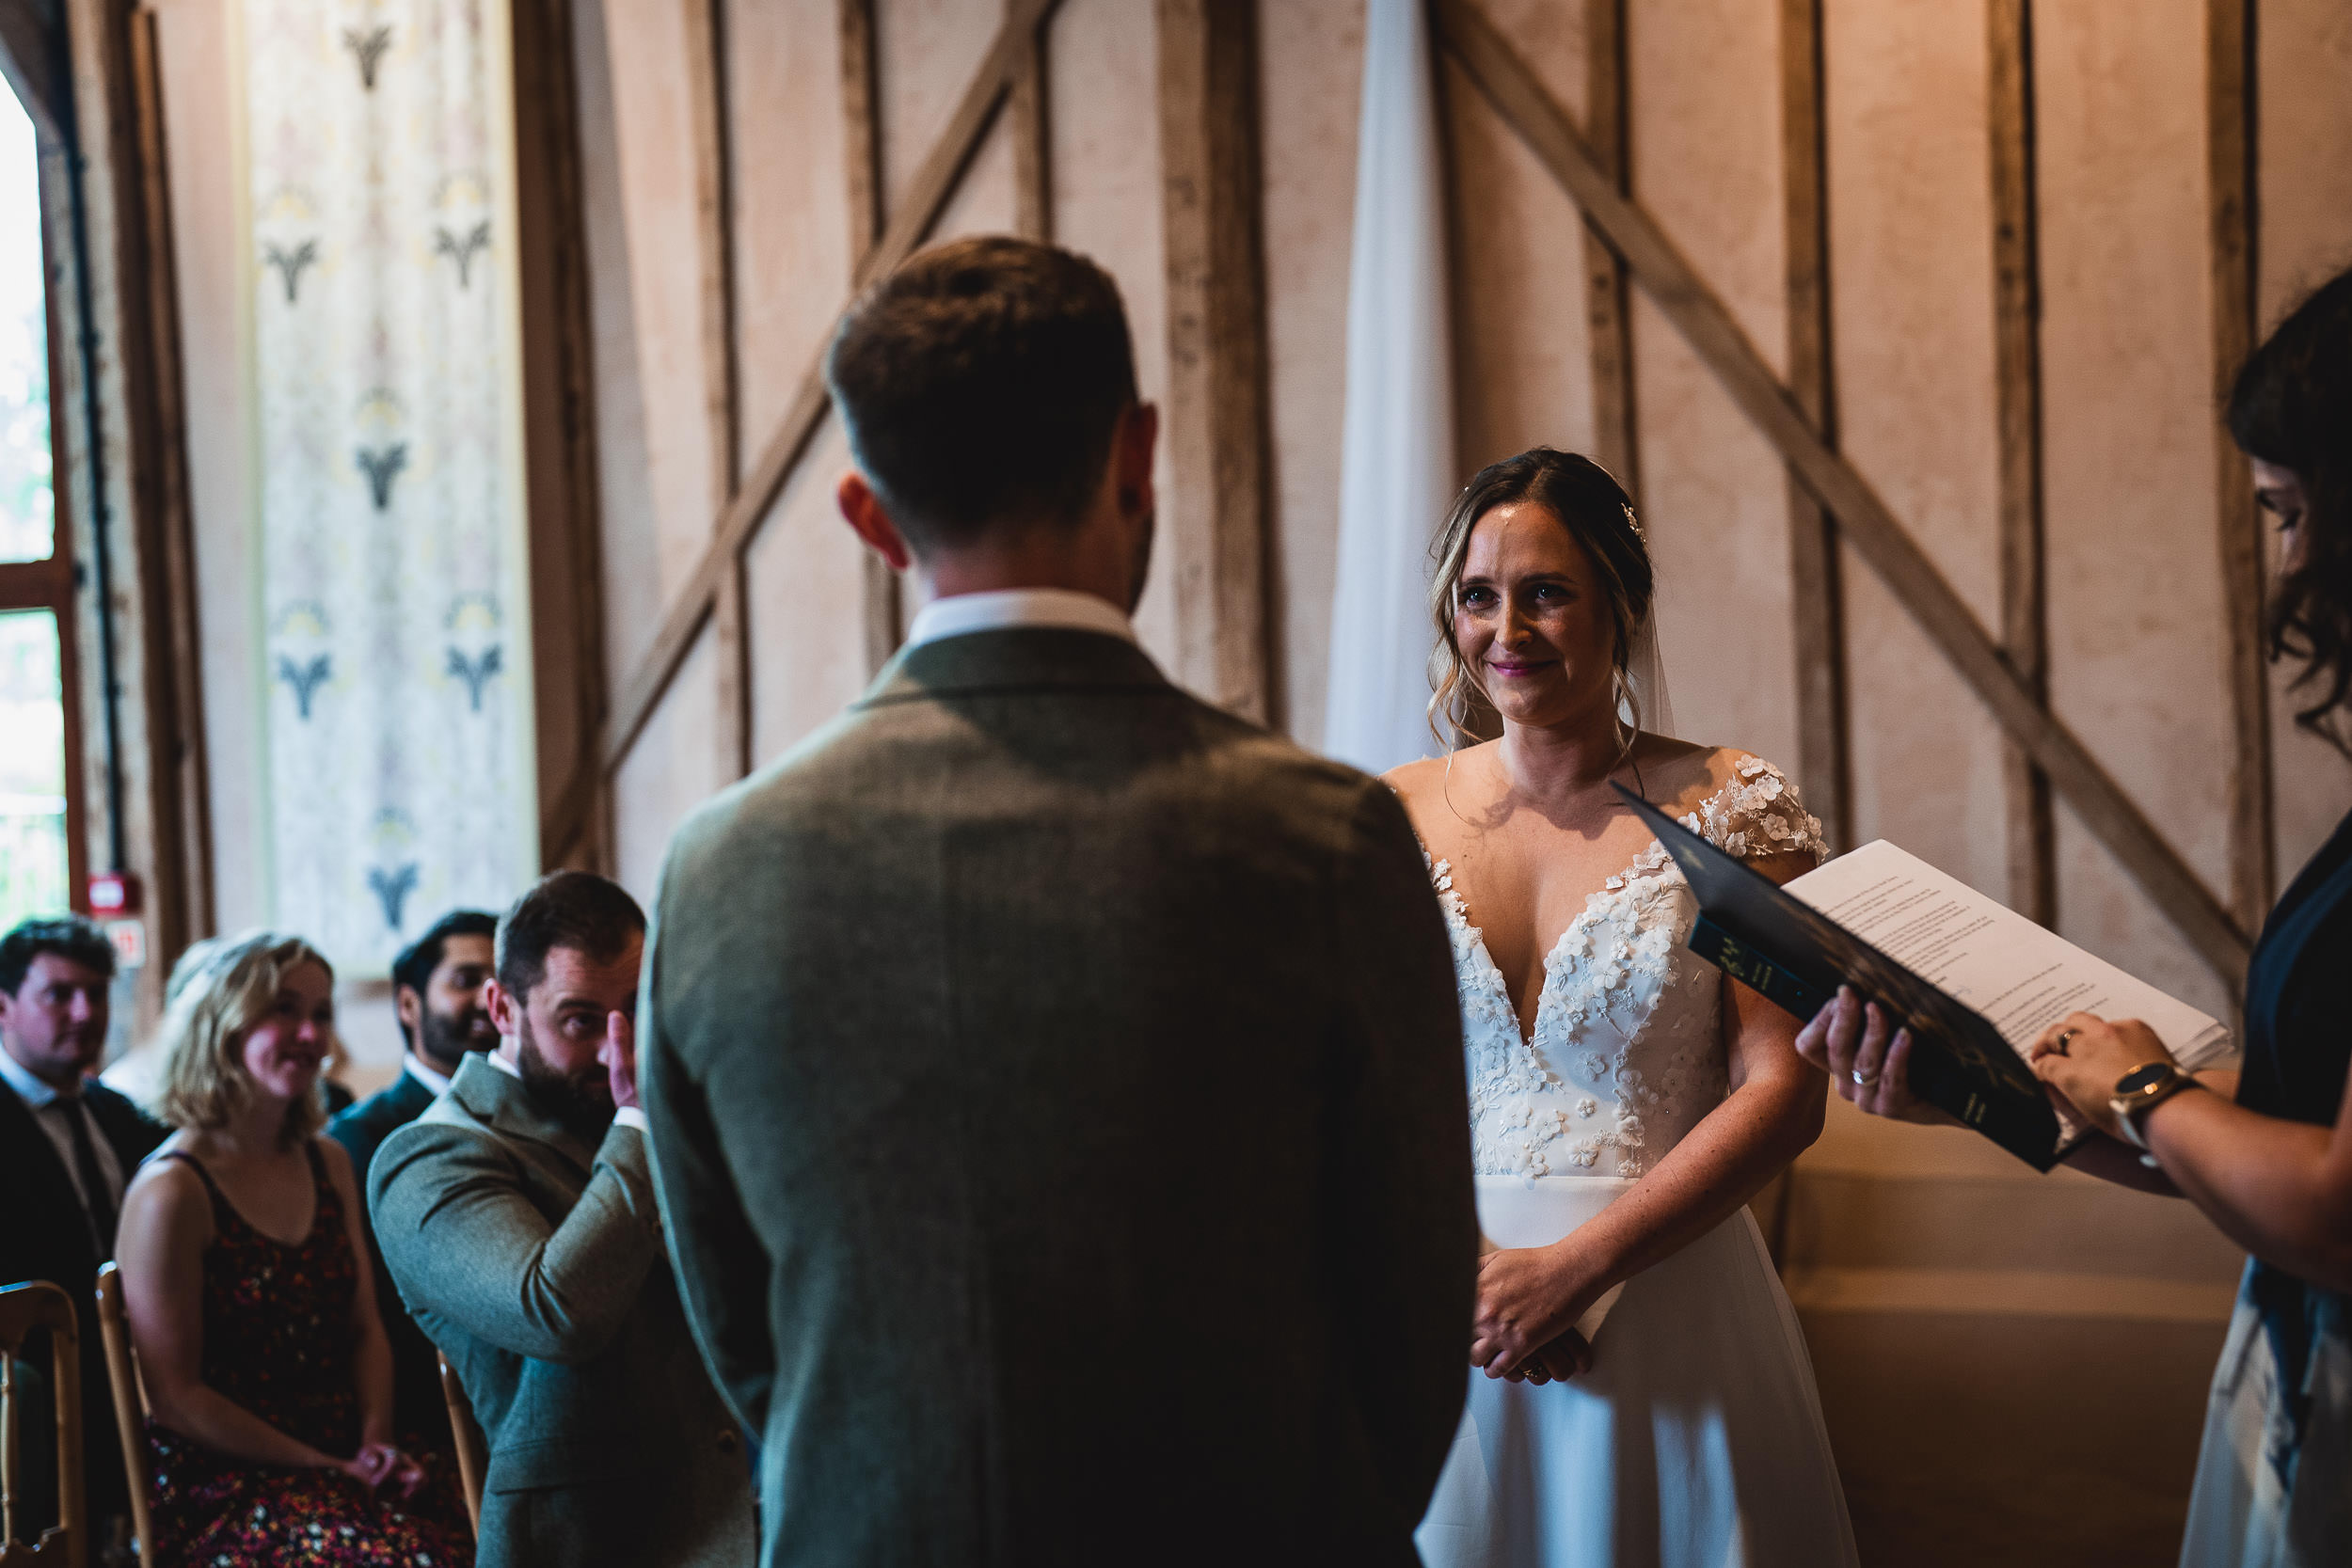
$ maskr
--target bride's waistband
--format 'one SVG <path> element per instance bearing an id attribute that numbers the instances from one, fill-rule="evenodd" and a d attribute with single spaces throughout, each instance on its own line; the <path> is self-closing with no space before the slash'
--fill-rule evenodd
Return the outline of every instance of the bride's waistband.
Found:
<path id="1" fill-rule="evenodd" d="M 1526 1178 L 1480 1175 L 1474 1180 L 1481 1231 L 1493 1244 L 1503 1247 L 1547 1246 L 1597 1215 L 1639 1180 L 1634 1177 L 1591 1176 Z"/>

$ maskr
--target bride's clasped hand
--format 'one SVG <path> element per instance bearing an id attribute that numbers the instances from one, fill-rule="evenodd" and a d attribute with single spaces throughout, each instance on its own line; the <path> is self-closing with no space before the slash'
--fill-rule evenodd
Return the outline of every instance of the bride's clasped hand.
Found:
<path id="1" fill-rule="evenodd" d="M 1593 1346 L 1574 1326 L 1604 1291 L 1607 1284 L 1581 1266 L 1573 1247 L 1565 1242 L 1549 1247 L 1497 1249 L 1481 1259 L 1470 1363 L 1490 1376 L 1538 1383 L 1565 1380 L 1590 1370 L 1594 1357 Z"/>

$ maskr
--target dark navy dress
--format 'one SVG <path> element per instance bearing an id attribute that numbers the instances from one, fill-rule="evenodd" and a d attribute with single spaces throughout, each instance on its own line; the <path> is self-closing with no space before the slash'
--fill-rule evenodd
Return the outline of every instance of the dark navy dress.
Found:
<path id="1" fill-rule="evenodd" d="M 2250 1260 L 2213 1388 L 2182 1560 L 2184 1568 L 2299 1568 L 2305 1564 L 2352 1564 L 2352 1302 L 2258 1259 Z M 2337 1121 L 2352 1055 L 2352 816 L 2347 816 L 2281 897 L 2265 925 L 2249 964 L 2239 1103 L 2268 1117 L 2328 1127 Z"/>

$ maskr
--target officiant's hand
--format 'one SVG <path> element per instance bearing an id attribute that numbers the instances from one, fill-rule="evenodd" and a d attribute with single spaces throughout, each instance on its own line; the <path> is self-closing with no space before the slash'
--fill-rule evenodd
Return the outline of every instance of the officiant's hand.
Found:
<path id="1" fill-rule="evenodd" d="M 1557 1247 L 1509 1248 L 1488 1253 L 1479 1262 L 1470 1361 L 1492 1378 L 1510 1377 L 1539 1357 L 1550 1376 L 1589 1369 L 1591 1352 L 1572 1326 L 1606 1288 L 1605 1283 L 1581 1279 L 1572 1255 Z M 1573 1345 L 1554 1358 L 1551 1348 L 1565 1338 L 1583 1347 L 1582 1366 L 1577 1365 Z"/>
<path id="2" fill-rule="evenodd" d="M 2118 1082 L 2141 1065 L 2170 1060 L 2170 1053 L 2153 1031 L 2137 1020 L 2109 1022 L 2085 1012 L 2076 1012 L 2046 1030 L 2030 1050 L 2029 1064 L 2037 1076 L 2061 1093 L 2082 1117 L 2111 1137 L 2121 1134 L 2111 1101 Z"/>
<path id="3" fill-rule="evenodd" d="M 1912 1096 L 1907 1074 L 1912 1043 L 1908 1029 L 1894 1031 L 1890 1040 L 1887 1013 L 1875 1002 L 1866 1004 L 1850 986 L 1841 986 L 1836 998 L 1820 1009 L 1795 1037 L 1798 1056 L 1828 1074 L 1838 1095 L 1870 1115 L 1922 1123 L 1955 1123 L 1949 1115 Z"/>

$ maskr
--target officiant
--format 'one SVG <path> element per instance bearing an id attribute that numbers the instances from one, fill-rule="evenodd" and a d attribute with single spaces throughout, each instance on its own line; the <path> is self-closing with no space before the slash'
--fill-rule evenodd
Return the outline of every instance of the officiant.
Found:
<path id="1" fill-rule="evenodd" d="M 2346 1028 L 2346 975 L 2352 973 L 2352 816 L 2347 816 L 2288 888 L 2265 924 L 2248 968 L 2243 1066 L 2236 1072 L 2184 1072 L 2144 1022 L 2074 1013 L 2034 1045 L 2034 1070 L 2103 1132 L 2073 1162 L 2090 1173 L 2187 1199 L 2251 1254 L 2212 1389 L 2181 1561 L 2185 1568 L 2352 1561 L 2352 1031 Z M 2275 520 L 2280 546 L 2266 628 L 2270 656 L 2300 660 L 2298 724 L 2352 756 L 2352 271 L 2319 289 L 2255 351 L 2237 377 L 2227 410 L 2231 432 L 2249 458 L 2259 503 Z M 1840 1095 L 1872 1115 L 1923 1122 L 1949 1120 L 1908 1091 L 1909 1040 L 1875 1005 L 1844 991 L 1799 1035 L 1798 1053 L 1830 1073 Z"/>

